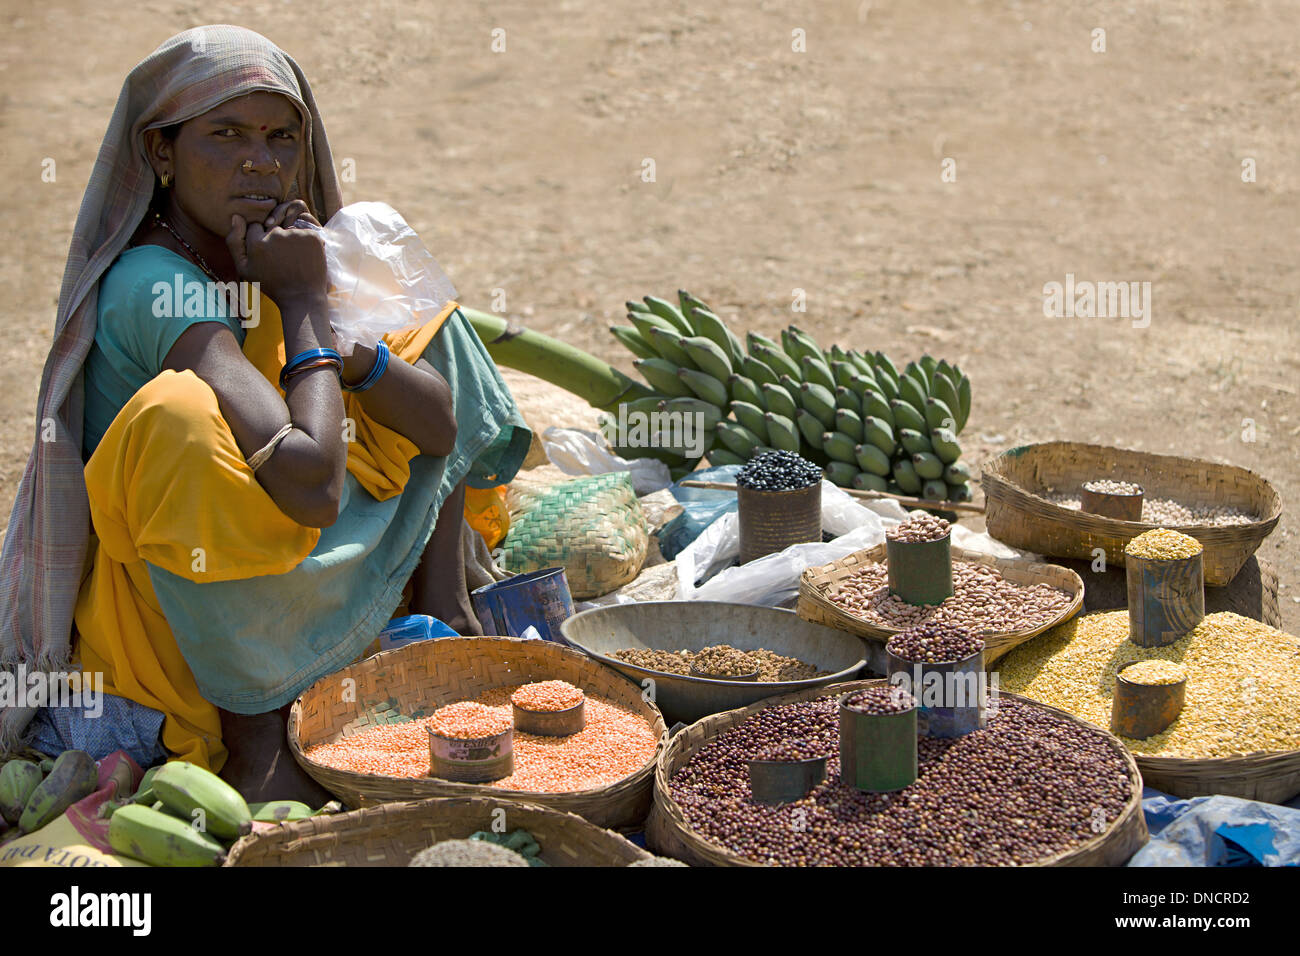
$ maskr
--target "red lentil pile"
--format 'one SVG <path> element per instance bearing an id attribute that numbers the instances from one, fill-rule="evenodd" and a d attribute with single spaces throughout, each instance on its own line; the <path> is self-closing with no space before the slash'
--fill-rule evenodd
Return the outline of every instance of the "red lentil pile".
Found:
<path id="1" fill-rule="evenodd" d="M 512 737 L 516 771 L 510 776 L 486 785 L 497 788 L 545 793 L 581 791 L 611 784 L 643 768 L 654 756 L 658 741 L 652 727 L 640 716 L 604 698 L 588 695 L 585 700 L 586 727 L 569 737 L 541 737 L 516 731 Z M 427 727 L 432 717 L 385 725 L 306 750 L 307 759 L 340 770 L 397 777 L 419 777 L 428 775 L 430 767 Z M 470 702 L 501 713 L 509 725 L 513 716 L 511 697 L 520 685 L 488 690 Z"/>
<path id="2" fill-rule="evenodd" d="M 565 681 L 552 680 L 523 685 L 511 695 L 511 702 L 522 709 L 531 711 L 554 712 L 572 709 L 584 701 L 584 692 L 579 688 Z"/>
<path id="3" fill-rule="evenodd" d="M 429 728 L 441 736 L 458 739 L 477 739 L 497 735 L 510 728 L 512 724 L 512 718 L 484 705 L 472 702 L 457 702 L 436 710 L 428 721 Z"/>

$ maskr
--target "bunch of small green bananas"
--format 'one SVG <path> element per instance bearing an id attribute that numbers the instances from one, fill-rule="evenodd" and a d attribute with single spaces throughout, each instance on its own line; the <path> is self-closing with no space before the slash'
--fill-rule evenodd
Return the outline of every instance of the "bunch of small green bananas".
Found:
<path id="1" fill-rule="evenodd" d="M 796 452 L 824 467 L 827 478 L 839 486 L 919 496 L 929 500 L 969 501 L 970 470 L 960 459 L 958 436 L 969 418 L 971 383 L 958 367 L 927 355 L 899 371 L 883 352 L 859 352 L 834 346 L 825 353 L 811 336 L 792 325 L 782 332 L 780 342 L 750 331 L 744 344 L 702 300 L 680 289 L 678 305 L 654 296 L 627 303 L 630 326 L 614 326 L 611 333 L 638 357 L 633 363 L 657 395 L 628 403 L 622 408 L 635 413 L 667 412 L 698 413 L 704 425 L 708 460 L 714 465 L 742 463 L 758 452 L 774 449 Z M 650 447 L 618 447 L 628 457 L 654 457 L 666 462 L 677 479 L 693 465 L 684 448 L 653 439 Z"/>

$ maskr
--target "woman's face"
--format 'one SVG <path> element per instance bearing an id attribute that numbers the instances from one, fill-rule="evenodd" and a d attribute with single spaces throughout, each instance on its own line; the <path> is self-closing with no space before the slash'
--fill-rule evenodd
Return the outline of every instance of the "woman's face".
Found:
<path id="1" fill-rule="evenodd" d="M 155 172 L 172 174 L 171 201 L 188 221 L 222 238 L 230 232 L 232 216 L 238 214 L 247 221 L 263 221 L 277 205 L 292 196 L 304 158 L 304 140 L 301 116 L 290 99 L 272 92 L 257 92 L 226 101 L 203 114 L 183 123 L 175 140 L 168 142 L 158 129 L 147 132 L 146 145 Z"/>

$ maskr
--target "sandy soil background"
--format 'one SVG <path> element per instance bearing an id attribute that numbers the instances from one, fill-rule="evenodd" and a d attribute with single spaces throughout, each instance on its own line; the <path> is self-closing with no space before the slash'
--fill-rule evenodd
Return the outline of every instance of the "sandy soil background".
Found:
<path id="1" fill-rule="evenodd" d="M 0 521 L 6 518 L 34 433 L 35 401 L 71 229 L 86 181 L 124 75 L 161 40 L 204 22 L 235 22 L 266 34 L 295 56 L 311 80 L 339 160 L 355 164 L 347 199 L 382 199 L 402 210 L 452 276 L 466 304 L 488 310 L 495 288 L 523 321 L 630 369 L 629 355 L 605 331 L 630 297 L 690 288 L 738 326 L 771 333 L 793 319 L 829 343 L 883 349 L 901 363 L 926 351 L 958 361 L 974 379 L 975 408 L 963 442 L 972 463 L 1020 442 L 1068 438 L 1232 462 L 1267 476 L 1292 508 L 1300 499 L 1300 334 L 1297 330 L 1300 161 L 1300 6 L 1280 0 L 1224 5 L 1212 2 L 1106 3 L 868 0 L 861 2 L 479 2 L 41 3 L 6 1 L 0 5 L 0 201 L 7 227 L 0 273 Z M 1135 330 L 1124 319 L 1044 319 L 1042 285 L 1070 273 L 1083 280 L 1152 282 L 1151 327 Z M 1278 566 L 1286 628 L 1300 631 L 1300 547 L 1289 515 L 1260 551 Z M 808 314 L 790 315 L 793 289 L 807 290 Z M 655 159 L 657 182 L 641 182 L 643 159 Z M 1242 160 L 1255 160 L 1258 181 L 1242 182 Z M 943 159 L 956 160 L 956 182 L 941 181 Z M 44 159 L 56 160 L 56 182 L 41 181 Z M 1105 29 L 1106 52 L 1093 52 L 1093 29 Z M 492 52 L 493 29 L 505 30 L 506 51 Z M 806 52 L 792 51 L 793 30 L 805 31 Z M 1256 441 L 1243 441 L 1243 419 L 1254 421 Z"/>

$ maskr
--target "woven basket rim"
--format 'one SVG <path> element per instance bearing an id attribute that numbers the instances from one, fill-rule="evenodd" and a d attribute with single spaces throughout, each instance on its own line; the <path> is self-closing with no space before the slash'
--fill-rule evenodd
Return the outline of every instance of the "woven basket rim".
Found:
<path id="1" fill-rule="evenodd" d="M 1269 525 L 1262 537 L 1267 536 L 1279 519 L 1283 510 L 1282 500 L 1275 487 L 1261 475 L 1245 467 L 1183 456 L 1161 454 L 1132 449 L 1078 442 L 1054 441 L 1021 445 L 1000 453 L 981 465 L 981 479 L 987 497 L 1028 498 L 1040 503 L 1053 516 L 1065 521 L 1084 515 L 1104 528 L 1111 527 L 1118 534 L 1135 536 L 1143 531 L 1167 527 L 1190 535 L 1194 531 L 1224 534 L 1225 538 L 1249 539 Z M 1120 452 L 1151 459 L 1155 461 L 1199 465 L 1237 473 L 1259 483 L 1269 493 L 1270 505 L 1267 514 L 1249 523 L 1232 525 L 1190 524 L 1172 526 L 1142 521 L 1132 521 L 1084 512 L 1060 505 L 1017 483 L 1004 474 L 1003 465 L 1020 460 L 1026 453 L 1048 449 L 1079 449 L 1094 452 Z"/>
<path id="2" fill-rule="evenodd" d="M 999 690 L 998 698 L 1006 697 L 1047 711 L 1099 734 L 1124 763 L 1130 783 L 1130 796 L 1124 808 L 1104 832 L 1078 845 L 1020 866 L 1038 867 L 1067 861 L 1090 852 L 1112 838 L 1136 813 L 1141 821 L 1140 831 L 1147 833 L 1141 807 L 1143 784 L 1140 769 L 1131 752 L 1110 732 L 1057 708 L 1014 693 Z M 710 854 L 744 866 L 763 866 L 703 837 L 686 825 L 686 818 L 672 797 L 666 767 L 681 736 L 685 748 L 685 735 L 689 727 L 678 731 L 663 750 L 655 770 L 655 805 L 672 820 L 682 841 L 693 842 Z M 731 729 L 761 710 L 778 705 L 833 696 L 868 687 L 888 685 L 886 678 L 847 682 L 803 692 L 765 699 L 747 707 L 711 715 L 700 720 L 694 726 L 709 721 L 721 724 L 729 720 L 726 729 Z M 690 756 L 706 743 L 716 738 L 721 731 L 716 731 L 697 742 Z"/>
<path id="3" fill-rule="evenodd" d="M 295 842 L 329 838 L 335 843 L 341 843 L 351 835 L 359 836 L 375 821 L 394 822 L 394 817 L 417 817 L 425 811 L 444 809 L 451 811 L 474 809 L 493 811 L 503 808 L 541 814 L 559 824 L 576 827 L 591 838 L 623 841 L 639 859 L 648 859 L 653 855 L 614 831 L 596 825 L 570 811 L 525 801 L 475 795 L 450 797 L 431 797 L 417 800 L 393 801 L 307 820 L 286 823 L 274 830 L 255 832 L 240 838 L 232 847 L 223 866 L 236 866 L 242 855 L 260 843 L 267 842 L 284 845 L 285 852 L 293 852 Z M 281 862 L 267 865 L 286 865 Z"/>
<path id="4" fill-rule="evenodd" d="M 550 799 L 593 796 L 613 789 L 632 786 L 642 777 L 651 774 L 667 741 L 668 729 L 662 715 L 652 702 L 646 702 L 655 714 L 659 732 L 655 751 L 643 766 L 616 781 L 583 790 L 569 791 L 526 791 L 489 787 L 491 794 L 521 803 L 534 801 L 540 797 Z M 349 779 L 356 784 L 383 784 L 388 781 L 418 779 L 423 778 L 401 778 L 342 770 L 311 760 L 303 748 L 300 733 L 303 699 L 312 693 L 319 684 L 337 678 L 337 672 L 319 680 L 295 699 L 290 709 L 287 732 L 291 753 L 299 762 Z M 484 641 L 503 642 L 509 645 L 534 645 L 539 643 L 534 639 L 492 635 L 480 637 L 439 637 L 438 642 L 463 642 L 476 647 L 487 647 Z M 471 784 L 429 777 L 435 780 L 438 786 L 454 791 L 463 790 L 465 797 L 481 795 L 485 789 L 484 784 Z M 424 641 L 387 650 L 347 666 L 344 670 L 372 662 L 377 668 L 386 655 L 398 656 Z M 590 662 L 586 655 L 554 642 L 543 642 L 581 662 Z M 638 686 L 624 675 L 614 672 L 616 677 L 634 687 Z M 656 729 L 655 723 L 651 723 L 651 730 Z"/>
<path id="5" fill-rule="evenodd" d="M 1000 571 L 1007 570 L 1021 571 L 1045 577 L 1040 583 L 1058 587 L 1051 577 L 1063 575 L 1073 587 L 1070 603 L 1055 616 L 1041 624 L 1015 631 L 988 632 L 982 635 L 987 643 L 1010 644 L 1025 641 L 1070 620 L 1082 610 L 1085 586 L 1079 573 L 1063 566 L 1024 558 L 1004 558 L 983 552 L 973 551 L 953 545 L 950 550 L 953 559 L 990 566 Z M 799 594 L 816 605 L 836 621 L 836 626 L 876 642 L 884 642 L 905 629 L 876 624 L 857 617 L 830 601 L 827 596 L 828 584 L 817 579 L 841 569 L 866 563 L 882 563 L 888 547 L 883 543 L 859 550 L 827 564 L 805 569 L 800 576 Z"/>

